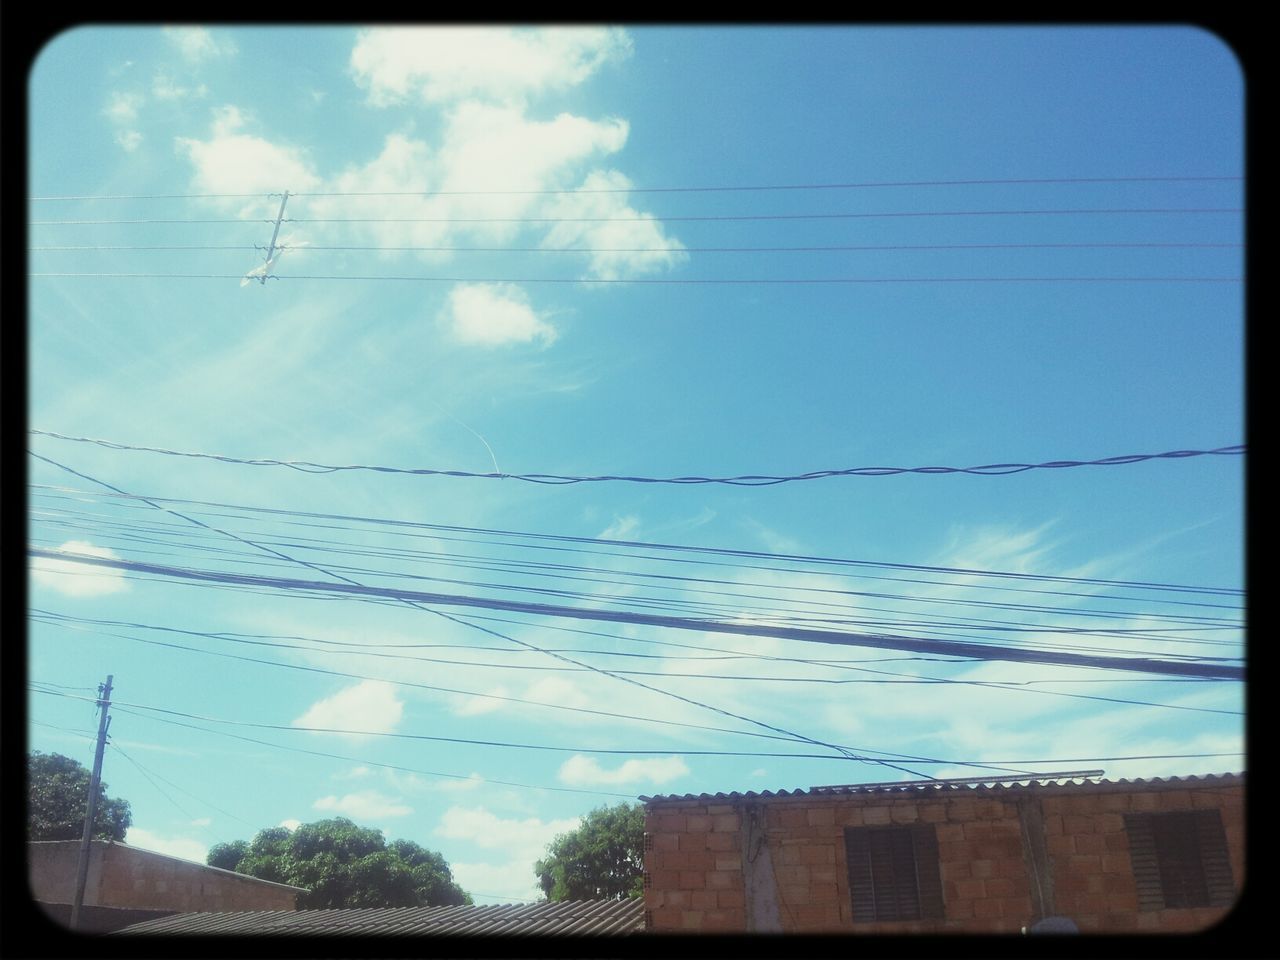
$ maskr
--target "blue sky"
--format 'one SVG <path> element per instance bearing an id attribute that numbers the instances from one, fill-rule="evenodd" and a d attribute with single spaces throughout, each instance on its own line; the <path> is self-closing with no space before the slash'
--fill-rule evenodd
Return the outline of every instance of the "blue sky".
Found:
<path id="1" fill-rule="evenodd" d="M 103 446 L 83 439 L 238 459 L 559 476 L 790 476 L 829 469 L 1035 463 L 1226 447 L 1243 442 L 1242 77 L 1230 49 L 1192 28 L 731 28 L 433 29 L 128 27 L 75 29 L 46 46 L 30 75 L 30 451 L 31 546 L 122 562 L 618 610 L 1158 659 L 1243 655 L 1243 457 L 1211 456 L 987 475 L 841 476 L 763 486 L 602 482 L 562 485 L 365 470 L 313 472 Z M 129 842 L 190 857 L 273 824 L 341 815 L 442 851 L 479 903 L 537 897 L 531 865 L 551 838 L 597 804 L 647 794 L 779 789 L 929 776 L 987 775 L 982 760 L 1029 772 L 1104 768 L 1110 778 L 1243 770 L 1243 685 L 1042 663 L 918 660 L 901 651 L 438 606 L 458 621 L 386 597 L 362 600 L 270 585 L 193 584 L 172 576 L 44 558 L 31 561 L 30 746 L 92 760 L 93 688 L 113 673 L 117 702 L 104 778 L 135 810 Z M 291 193 L 267 283 L 240 281 L 263 261 L 284 190 Z M 850 565 L 637 547 L 642 543 L 860 561 Z M 848 759 L 814 740 L 893 760 L 898 766 Z M 623 541 L 629 545 L 535 539 L 527 534 Z M 1061 761 L 1174 754 L 1162 760 Z"/>

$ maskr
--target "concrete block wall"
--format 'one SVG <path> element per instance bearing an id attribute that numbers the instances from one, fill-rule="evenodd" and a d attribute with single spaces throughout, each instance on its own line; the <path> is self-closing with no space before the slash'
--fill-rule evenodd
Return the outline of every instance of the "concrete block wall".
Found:
<path id="1" fill-rule="evenodd" d="M 1014 933 L 1038 920 L 1037 905 L 1049 904 L 1051 913 L 1071 917 L 1083 932 L 1189 931 L 1211 927 L 1229 908 L 1139 911 L 1122 814 L 1129 811 L 1189 810 L 1212 806 L 1221 811 L 1237 891 L 1244 875 L 1243 785 L 1216 790 L 1156 788 L 1087 793 L 1054 787 L 1024 792 L 983 790 L 934 796 L 881 794 L 771 797 L 766 800 L 734 798 L 718 802 L 662 801 L 647 805 L 646 900 L 650 929 L 660 932 L 745 932 L 753 929 L 748 902 L 754 895 L 744 873 L 744 831 L 748 806 L 755 802 L 762 809 L 771 895 L 776 898 L 779 927 L 786 932 L 945 933 Z M 844 840 L 845 827 L 919 823 L 935 824 L 945 915 L 941 920 L 853 923 Z M 1048 876 L 1038 877 L 1018 805 L 1029 797 L 1039 805 Z"/>

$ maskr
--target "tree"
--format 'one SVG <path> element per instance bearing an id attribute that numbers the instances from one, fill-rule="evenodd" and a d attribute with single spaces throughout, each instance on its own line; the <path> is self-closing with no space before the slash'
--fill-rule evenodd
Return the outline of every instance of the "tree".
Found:
<path id="1" fill-rule="evenodd" d="M 612 807 L 603 807 L 591 811 L 576 830 L 557 836 L 547 848 L 547 856 L 535 863 L 534 870 L 548 901 L 640 898 L 643 894 L 643 841 L 644 819 L 642 806 L 624 802 Z"/>
<path id="2" fill-rule="evenodd" d="M 280 826 L 261 830 L 250 843 L 243 840 L 217 844 L 208 851 L 207 864 L 264 879 L 306 888 L 309 892 L 298 897 L 298 909 L 426 906 L 471 904 L 472 898 L 454 882 L 449 865 L 440 854 L 403 839 L 386 843 L 380 831 L 358 826 L 347 818 L 334 818 L 298 826 L 293 832 Z"/>
<path id="3" fill-rule="evenodd" d="M 28 840 L 80 840 L 83 835 L 92 772 L 74 759 L 56 753 L 48 754 L 36 751 L 28 756 Z M 126 800 L 106 796 L 107 784 L 99 780 L 92 835 L 94 839 L 122 841 L 132 821 L 130 806 Z"/>

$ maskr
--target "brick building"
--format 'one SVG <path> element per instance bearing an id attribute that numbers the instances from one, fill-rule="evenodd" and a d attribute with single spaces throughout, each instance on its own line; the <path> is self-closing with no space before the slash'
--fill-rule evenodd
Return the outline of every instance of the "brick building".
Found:
<path id="1" fill-rule="evenodd" d="M 942 781 L 812 788 L 806 791 L 646 797 L 645 896 L 647 929 L 660 932 L 1015 933 L 1047 917 L 1067 917 L 1083 933 L 1185 932 L 1206 929 L 1230 912 L 1244 878 L 1244 774 L 1143 780 Z"/>
<path id="2" fill-rule="evenodd" d="M 195 911 L 296 910 L 297 895 L 306 891 L 301 888 L 275 883 L 116 842 L 94 840 L 91 847 L 84 897 L 84 928 L 103 932 L 164 914 Z M 27 843 L 29 889 L 32 899 L 52 918 L 65 925 L 69 920 L 71 903 L 74 897 L 80 840 L 38 841 Z"/>

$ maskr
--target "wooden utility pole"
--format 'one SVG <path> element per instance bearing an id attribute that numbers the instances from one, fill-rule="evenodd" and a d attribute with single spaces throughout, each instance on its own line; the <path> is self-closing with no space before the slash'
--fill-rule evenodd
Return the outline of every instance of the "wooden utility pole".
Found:
<path id="1" fill-rule="evenodd" d="M 94 817 L 109 723 L 108 709 L 110 704 L 113 676 L 108 674 L 105 684 L 99 685 L 99 698 L 97 702 L 101 711 L 95 756 L 89 788 L 85 823 L 80 846 L 75 890 L 70 919 L 71 930 L 78 929 L 80 912 L 83 905 L 90 856 Z"/>

